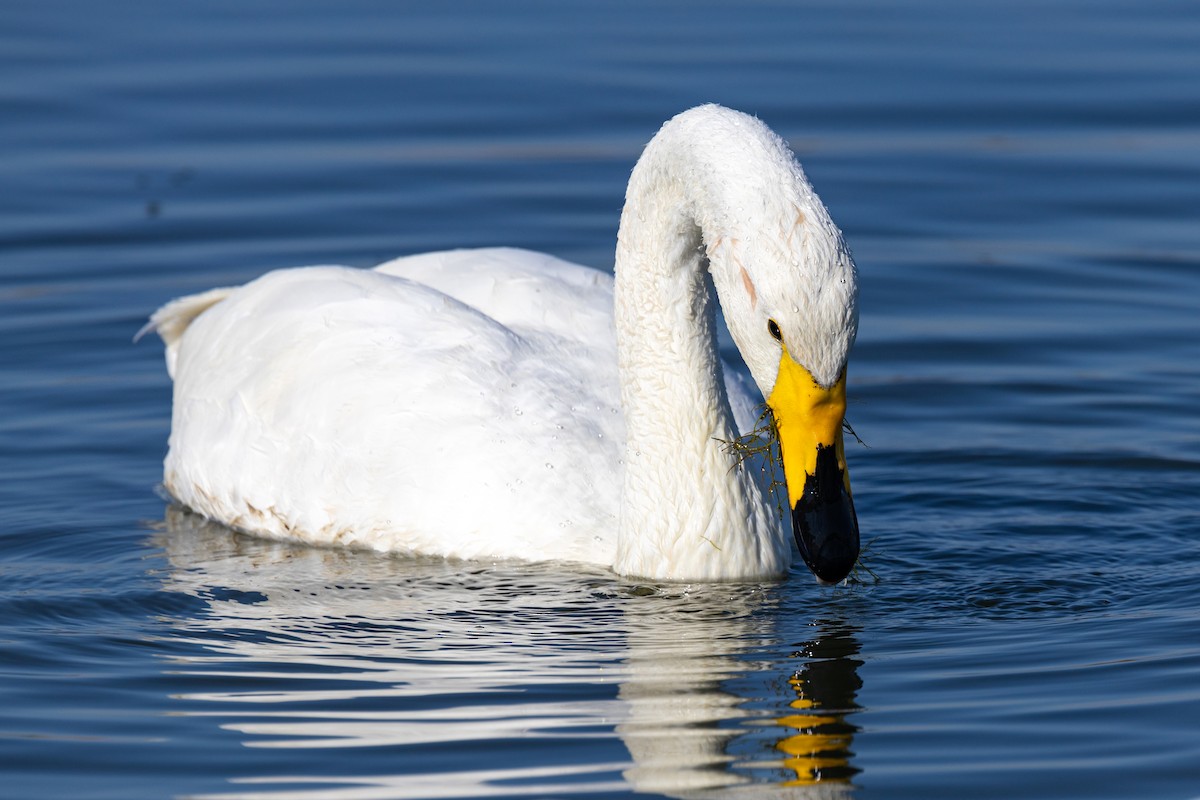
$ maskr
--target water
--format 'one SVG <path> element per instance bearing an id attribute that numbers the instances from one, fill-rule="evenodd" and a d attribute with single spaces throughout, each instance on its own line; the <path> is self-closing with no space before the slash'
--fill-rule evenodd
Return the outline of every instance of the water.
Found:
<path id="1" fill-rule="evenodd" d="M 731 797 L 1200 797 L 1200 438 L 1200 98 L 1199 19 L 1190 4 L 1166 2 L 833 4 L 662 2 L 234 3 L 13 3 L 0 13 L 0 567 L 0 796 L 18 798 Z M 756 113 L 791 141 L 855 251 L 863 282 L 861 336 L 850 368 L 851 420 L 867 444 L 848 453 L 872 581 L 822 589 L 800 569 L 787 582 L 724 586 L 642 586 L 598 571 L 401 559 L 299 548 L 240 537 L 169 507 L 157 493 L 171 400 L 158 342 L 129 343 L 148 313 L 168 298 L 304 262 L 370 263 L 438 247 L 510 244 L 608 266 L 625 180 L 642 144 L 670 114 L 710 99 Z"/>

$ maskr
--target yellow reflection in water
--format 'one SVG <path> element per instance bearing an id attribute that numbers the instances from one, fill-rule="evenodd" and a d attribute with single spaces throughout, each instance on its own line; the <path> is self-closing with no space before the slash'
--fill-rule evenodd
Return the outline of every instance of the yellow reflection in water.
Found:
<path id="1" fill-rule="evenodd" d="M 836 630 L 815 640 L 804 649 L 808 661 L 788 682 L 796 697 L 788 705 L 798 712 L 777 718 L 774 724 L 796 731 L 775 742 L 775 748 L 783 754 L 782 766 L 795 774 L 795 778 L 784 782 L 782 786 L 809 786 L 819 783 L 847 783 L 857 771 L 850 763 L 853 735 L 857 728 L 845 720 L 846 714 L 857 709 L 855 695 L 861 684 L 856 671 L 861 661 L 849 657 L 858 653 L 857 641 L 850 630 Z"/>

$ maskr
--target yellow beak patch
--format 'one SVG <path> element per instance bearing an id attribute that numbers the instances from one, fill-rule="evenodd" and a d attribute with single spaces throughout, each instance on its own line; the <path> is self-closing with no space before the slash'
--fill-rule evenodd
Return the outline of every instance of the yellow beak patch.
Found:
<path id="1" fill-rule="evenodd" d="M 850 495 L 849 475 L 845 468 L 842 427 L 846 408 L 845 390 L 846 378 L 845 370 L 831 387 L 822 388 L 807 370 L 795 361 L 785 348 L 782 353 L 777 380 L 767 402 L 773 413 L 780 438 L 781 451 L 791 507 L 803 498 L 807 477 L 815 475 L 819 447 L 835 447 L 837 467 L 842 471 L 846 494 Z"/>

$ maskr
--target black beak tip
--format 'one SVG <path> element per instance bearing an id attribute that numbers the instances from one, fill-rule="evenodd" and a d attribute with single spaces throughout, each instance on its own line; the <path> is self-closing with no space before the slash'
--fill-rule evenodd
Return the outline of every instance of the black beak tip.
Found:
<path id="1" fill-rule="evenodd" d="M 852 571 L 857 561 L 858 555 L 858 547 L 830 548 L 815 551 L 811 550 L 807 552 L 803 544 L 800 548 L 806 564 L 820 583 L 828 585 L 834 585 L 845 579 Z"/>
<path id="2" fill-rule="evenodd" d="M 836 584 L 848 576 L 857 562 L 860 550 L 859 528 L 852 500 L 845 488 L 843 477 L 832 457 L 832 451 L 821 448 L 818 452 L 817 474 L 807 479 L 804 495 L 793 509 L 793 528 L 798 547 L 805 562 L 820 582 L 827 584 Z"/>
<path id="3" fill-rule="evenodd" d="M 845 503 L 825 504 L 814 509 L 805 510 L 800 503 L 793 511 L 794 532 L 800 552 L 805 562 L 819 581 L 825 584 L 835 584 L 846 578 L 853 569 L 858 559 L 860 548 L 858 527 L 853 507 L 847 498 Z"/>

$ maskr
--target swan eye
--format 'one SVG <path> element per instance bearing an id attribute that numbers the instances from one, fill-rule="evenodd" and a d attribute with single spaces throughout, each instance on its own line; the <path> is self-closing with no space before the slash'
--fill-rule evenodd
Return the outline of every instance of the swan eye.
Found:
<path id="1" fill-rule="evenodd" d="M 769 319 L 767 327 L 770 334 L 774 339 L 781 342 L 782 340 L 782 336 L 781 331 L 778 325 L 773 319 Z"/>

